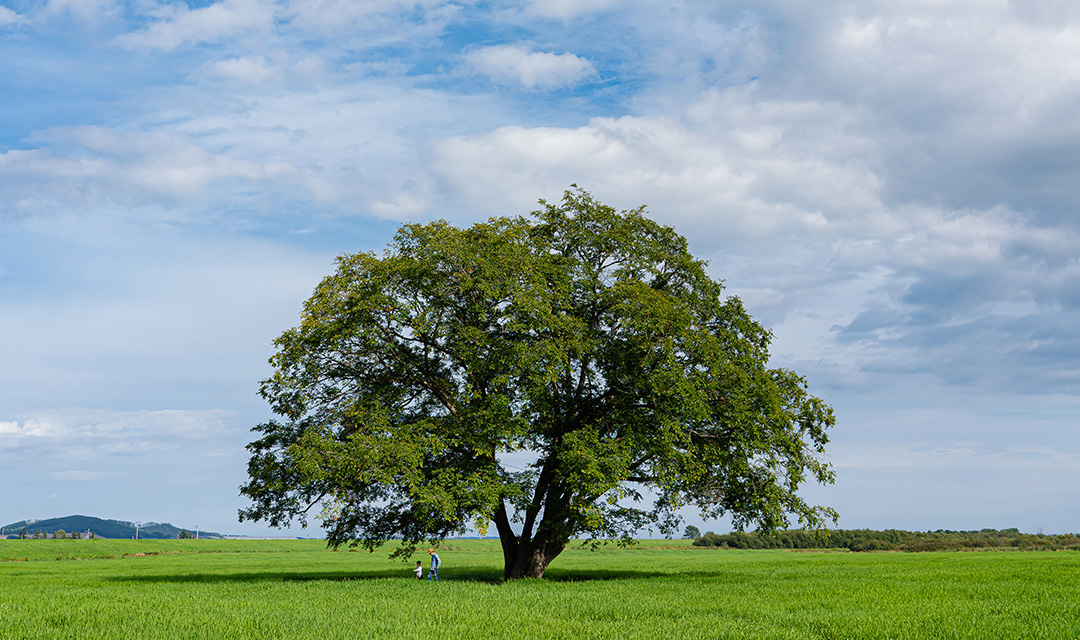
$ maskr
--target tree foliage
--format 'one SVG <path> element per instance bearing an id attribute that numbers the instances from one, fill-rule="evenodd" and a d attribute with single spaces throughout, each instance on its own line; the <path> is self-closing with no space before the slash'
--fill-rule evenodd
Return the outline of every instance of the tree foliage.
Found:
<path id="1" fill-rule="evenodd" d="M 679 507 L 694 506 L 707 518 L 728 514 L 737 526 L 784 527 L 793 515 L 802 525 L 819 526 L 835 512 L 807 504 L 796 492 L 807 479 L 830 483 L 834 473 L 821 459 L 833 410 L 807 392 L 805 380 L 791 371 L 768 367 L 770 336 L 688 251 L 685 238 L 645 217 L 643 208 L 619 213 L 576 188 L 528 217 L 495 218 L 462 230 L 444 222 L 403 225 L 384 254 L 343 254 L 303 307 L 300 324 L 277 338 L 272 373 L 259 390 L 279 418 L 253 428 L 260 436 L 250 444 L 249 481 L 240 490 L 254 503 L 239 516 L 281 526 L 297 519 L 303 524 L 318 504 L 330 544 L 359 543 L 371 549 L 394 537 L 408 554 L 421 540 L 438 540 L 475 526 L 484 532 L 493 521 L 503 546 L 506 578 L 539 576 L 572 536 L 626 540 L 646 524 L 676 532 Z"/>

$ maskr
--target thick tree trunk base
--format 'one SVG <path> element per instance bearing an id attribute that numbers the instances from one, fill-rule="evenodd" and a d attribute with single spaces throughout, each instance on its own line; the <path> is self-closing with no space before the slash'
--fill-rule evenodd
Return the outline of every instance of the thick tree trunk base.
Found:
<path id="1" fill-rule="evenodd" d="M 534 543 L 517 544 L 512 553 L 505 553 L 506 549 L 504 547 L 504 559 L 506 563 L 504 570 L 504 580 L 510 580 L 525 578 L 543 578 L 547 568 L 551 561 L 565 549 L 565 542 L 557 543 L 550 542 L 544 543 Z"/>

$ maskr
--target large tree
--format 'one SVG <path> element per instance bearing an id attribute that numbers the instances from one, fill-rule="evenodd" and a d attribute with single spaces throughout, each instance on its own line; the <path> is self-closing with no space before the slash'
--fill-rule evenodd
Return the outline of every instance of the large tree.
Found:
<path id="1" fill-rule="evenodd" d="M 494 523 L 504 551 L 504 578 L 539 577 L 572 537 L 628 539 L 646 525 L 674 533 L 682 506 L 694 506 L 708 519 L 728 514 L 739 528 L 752 523 L 765 530 L 789 525 L 792 515 L 804 526 L 820 526 L 836 512 L 807 502 L 796 493 L 808 476 L 820 483 L 833 482 L 831 467 L 821 459 L 834 418 L 831 408 L 807 392 L 805 380 L 789 370 L 768 367 L 770 336 L 688 251 L 685 238 L 645 217 L 643 208 L 620 213 L 575 187 L 557 204 L 546 203 L 529 217 L 495 218 L 462 230 L 444 222 L 403 225 L 384 254 L 345 254 L 304 305 L 300 325 L 281 334 L 261 394 L 280 418 L 253 428 L 262 436 L 250 444 L 249 481 L 240 490 L 254 502 L 239 517 L 282 526 L 296 519 L 306 525 L 309 511 L 319 504 L 330 544 L 360 543 L 371 549 L 397 538 L 406 554 L 418 544 Z"/>

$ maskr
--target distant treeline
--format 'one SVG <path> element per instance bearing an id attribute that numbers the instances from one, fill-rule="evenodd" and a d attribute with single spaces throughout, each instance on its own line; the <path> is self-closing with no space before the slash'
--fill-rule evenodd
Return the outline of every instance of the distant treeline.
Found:
<path id="1" fill-rule="evenodd" d="M 726 534 L 707 533 L 693 540 L 693 546 L 739 549 L 846 549 L 852 551 L 906 551 L 910 552 L 991 549 L 1046 550 L 1080 550 L 1080 536 L 1074 534 L 1054 535 L 1021 533 L 1017 528 L 1003 530 L 985 529 L 977 531 L 961 531 L 939 530 L 931 532 L 916 532 L 900 530 L 834 530 L 818 532 L 803 530 L 787 530 L 768 533 L 754 532 L 734 532 Z"/>

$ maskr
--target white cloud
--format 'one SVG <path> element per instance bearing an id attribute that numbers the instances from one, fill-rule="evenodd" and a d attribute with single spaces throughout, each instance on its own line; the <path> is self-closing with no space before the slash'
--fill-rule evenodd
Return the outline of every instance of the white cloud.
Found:
<path id="1" fill-rule="evenodd" d="M 434 170 L 473 207 L 492 202 L 496 208 L 519 209 L 535 201 L 536 194 L 556 194 L 572 182 L 594 191 L 602 199 L 610 194 L 631 207 L 647 201 L 657 214 L 691 226 L 684 233 L 722 233 L 733 240 L 732 232 L 757 237 L 820 232 L 831 226 L 866 227 L 880 211 L 879 180 L 869 165 L 859 159 L 873 144 L 845 131 L 851 116 L 839 108 L 812 103 L 752 101 L 753 93 L 741 89 L 709 94 L 680 116 L 597 118 L 577 129 L 506 127 L 482 134 L 447 138 L 435 147 Z"/>
<path id="2" fill-rule="evenodd" d="M 82 21 L 95 22 L 119 10 L 117 0 L 48 0 L 40 10 L 42 15 L 50 18 L 59 15 L 69 16 Z"/>
<path id="3" fill-rule="evenodd" d="M 178 441 L 215 439 L 223 430 L 223 424 L 233 416 L 230 411 L 214 410 L 191 411 L 187 410 L 124 411 L 81 409 L 45 410 L 25 419 L 0 423 L 0 450 L 31 450 L 37 455 L 93 459 L 99 456 L 131 455 L 154 450 L 172 448 Z"/>
<path id="4" fill-rule="evenodd" d="M 273 31 L 275 16 L 275 3 L 265 0 L 224 0 L 195 10 L 168 4 L 160 10 L 158 21 L 140 31 L 122 35 L 117 38 L 117 44 L 136 49 L 155 49 L 170 51 L 180 46 L 216 42 L 246 34 L 267 35 Z"/>
<path id="5" fill-rule="evenodd" d="M 1070 0 L 1008 0 L 1008 6 L 1015 16 L 1029 24 L 1040 27 L 1057 29 L 1067 24 L 1073 23 L 1080 19 L 1080 5 Z"/>
<path id="6" fill-rule="evenodd" d="M 531 46 L 521 43 L 491 46 L 467 52 L 463 56 L 467 66 L 475 72 L 488 76 L 497 82 L 522 86 L 528 89 L 556 89 L 576 86 L 582 82 L 598 77 L 597 71 L 590 62 L 571 53 L 559 54 L 533 51 Z"/>
<path id="7" fill-rule="evenodd" d="M 433 195 L 426 190 L 422 191 L 413 186 L 404 189 L 392 195 L 390 199 L 376 201 L 370 206 L 373 212 L 383 218 L 404 221 L 426 213 L 432 206 Z"/>
<path id="8" fill-rule="evenodd" d="M 601 11 L 618 4 L 619 0 L 529 0 L 525 10 L 526 15 L 565 20 L 584 14 Z"/>
<path id="9" fill-rule="evenodd" d="M 282 13 L 290 22 L 290 26 L 306 33 L 311 33 L 325 38 L 349 33 L 364 33 L 367 46 L 380 43 L 437 36 L 448 23 L 462 11 L 462 3 L 446 0 L 365 0 L 361 2 L 350 0 L 290 0 L 282 7 Z"/>
<path id="10" fill-rule="evenodd" d="M 15 24 L 21 21 L 21 16 L 16 12 L 6 7 L 0 6 L 0 28 L 1 28 Z"/>
<path id="11" fill-rule="evenodd" d="M 217 77 L 251 85 L 258 85 L 282 79 L 282 73 L 280 69 L 268 64 L 266 58 L 262 56 L 248 56 L 240 58 L 233 58 L 225 60 L 217 61 L 209 65 L 209 72 Z"/>
<path id="12" fill-rule="evenodd" d="M 42 198 L 55 202 L 69 199 L 87 205 L 109 201 L 138 202 L 156 198 L 187 201 L 201 197 L 209 185 L 226 180 L 257 181 L 286 179 L 296 170 L 286 163 L 274 162 L 259 164 L 250 160 L 212 152 L 183 137 L 162 132 L 148 133 L 93 126 L 52 129 L 42 137 L 50 146 L 28 150 L 13 150 L 0 154 L 0 192 L 8 196 L 8 207 L 16 209 L 32 207 Z"/>
<path id="13" fill-rule="evenodd" d="M 0 421 L 0 435 L 10 437 L 41 436 L 46 434 L 46 429 L 42 428 L 42 425 L 36 421 L 26 421 L 22 423 L 15 421 Z"/>
<path id="14" fill-rule="evenodd" d="M 107 477 L 109 473 L 100 471 L 68 470 L 53 473 L 50 477 L 55 480 L 83 482 L 100 480 Z"/>

